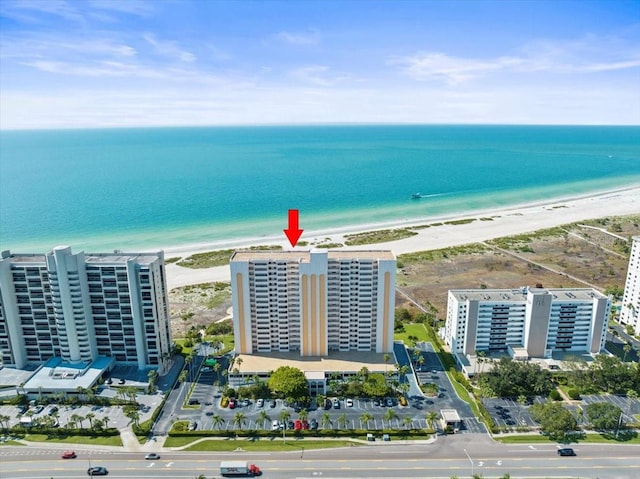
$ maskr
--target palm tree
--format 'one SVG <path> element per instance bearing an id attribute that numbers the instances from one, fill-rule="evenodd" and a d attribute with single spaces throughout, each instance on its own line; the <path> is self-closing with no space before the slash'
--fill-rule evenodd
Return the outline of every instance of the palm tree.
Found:
<path id="1" fill-rule="evenodd" d="M 403 419 L 403 427 L 408 428 L 413 425 L 413 419 L 409 416 L 405 416 Z"/>
<path id="2" fill-rule="evenodd" d="M 237 412 L 234 417 L 233 420 L 234 425 L 238 426 L 239 429 L 242 430 L 247 421 L 245 414 L 241 412 Z"/>
<path id="3" fill-rule="evenodd" d="M 385 375 L 387 371 L 387 365 L 391 358 L 390 354 L 388 353 L 384 353 L 383 356 L 383 360 L 385 363 Z"/>
<path id="4" fill-rule="evenodd" d="M 133 423 L 134 428 L 139 426 L 140 414 L 137 410 L 133 409 L 130 409 L 124 413 L 126 417 L 128 417 L 130 420 L 129 424 Z"/>
<path id="5" fill-rule="evenodd" d="M 321 425 L 323 429 L 328 429 L 328 426 L 333 426 L 333 425 L 330 414 L 328 412 L 324 412 L 321 418 Z"/>
<path id="6" fill-rule="evenodd" d="M 95 418 L 95 414 L 93 413 L 87 413 L 86 418 L 90 423 L 90 429 L 93 429 L 93 419 Z"/>
<path id="7" fill-rule="evenodd" d="M 429 426 L 433 429 L 435 430 L 436 428 L 435 424 L 436 425 L 438 418 L 438 414 L 434 411 L 429 411 L 426 416 L 426 421 Z"/>
<path id="8" fill-rule="evenodd" d="M 522 395 L 521 395 L 517 397 L 517 402 L 519 406 L 518 409 L 518 425 L 522 424 L 521 423 L 521 419 L 522 409 L 525 404 L 526 404 L 527 400 L 526 396 Z"/>
<path id="9" fill-rule="evenodd" d="M 225 421 L 220 414 L 214 414 L 216 415 L 212 416 L 212 427 L 220 429 L 220 427 Z"/>
<path id="10" fill-rule="evenodd" d="M 388 408 L 385 412 L 383 416 L 383 419 L 387 420 L 389 423 L 390 428 L 391 426 L 391 422 L 392 420 L 397 418 L 399 416 L 398 415 L 394 409 L 390 408 Z"/>
<path id="11" fill-rule="evenodd" d="M 637 390 L 629 389 L 626 393 L 628 404 L 628 415 L 631 416 L 631 406 L 633 402 L 633 400 L 638 398 L 638 394 Z"/>
<path id="12" fill-rule="evenodd" d="M 306 421 L 307 420 L 309 415 L 308 411 L 304 408 L 302 409 L 301 409 L 298 415 L 299 415 L 299 419 L 302 421 Z"/>
<path id="13" fill-rule="evenodd" d="M 3 429 L 7 429 L 9 424 L 10 416 L 6 415 L 0 415 L 0 427 L 1 425 Z"/>
<path id="14" fill-rule="evenodd" d="M 338 428 L 342 427 L 346 428 L 348 421 L 346 413 L 343 413 L 338 417 L 337 422 Z"/>
<path id="15" fill-rule="evenodd" d="M 78 422 L 80 421 L 81 417 L 77 414 L 73 413 L 69 418 L 67 422 L 72 424 L 74 429 L 76 428 Z"/>
<path id="16" fill-rule="evenodd" d="M 181 383 L 185 382 L 187 378 L 188 374 L 188 372 L 186 369 L 182 371 L 181 372 L 178 377 L 178 381 Z"/>
<path id="17" fill-rule="evenodd" d="M 282 410 L 279 415 L 279 417 L 280 421 L 284 423 L 288 422 L 291 416 L 290 412 L 286 410 Z"/>
<path id="18" fill-rule="evenodd" d="M 369 425 L 368 426 L 369 421 L 373 419 L 373 417 L 370 413 L 366 412 L 365 412 L 360 415 L 360 421 L 365 423 L 366 428 L 368 429 Z"/>
<path id="19" fill-rule="evenodd" d="M 262 429 L 265 429 L 265 422 L 269 421 L 271 420 L 269 415 L 268 414 L 265 410 L 261 410 L 258 417 L 258 421 L 262 423 Z"/>
<path id="20" fill-rule="evenodd" d="M 632 348 L 630 344 L 628 343 L 626 343 L 623 347 L 624 354 L 622 362 L 625 362 L 628 354 L 631 350 Z"/>
<path id="21" fill-rule="evenodd" d="M 108 427 L 108 423 L 110 420 L 108 416 L 105 416 L 103 419 L 104 428 L 107 428 Z"/>

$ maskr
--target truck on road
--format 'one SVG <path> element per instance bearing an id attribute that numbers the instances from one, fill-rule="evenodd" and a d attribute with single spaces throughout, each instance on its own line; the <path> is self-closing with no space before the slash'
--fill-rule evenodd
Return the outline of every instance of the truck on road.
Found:
<path id="1" fill-rule="evenodd" d="M 261 471 L 256 465 L 247 463 L 246 461 L 222 461 L 220 465 L 220 474 L 223 476 L 247 476 L 252 477 L 261 475 Z"/>

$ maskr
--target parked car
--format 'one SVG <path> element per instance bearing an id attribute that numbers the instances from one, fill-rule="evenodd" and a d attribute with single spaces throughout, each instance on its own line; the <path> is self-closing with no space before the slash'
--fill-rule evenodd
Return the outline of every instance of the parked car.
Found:
<path id="1" fill-rule="evenodd" d="M 560 456 L 576 456 L 576 455 L 575 451 L 571 448 L 562 448 L 557 450 L 557 454 Z"/>
<path id="2" fill-rule="evenodd" d="M 197 422 L 193 421 L 191 421 L 188 427 L 189 432 L 190 431 L 192 431 L 196 430 L 197 426 Z"/>
<path id="3" fill-rule="evenodd" d="M 376 398 L 376 399 L 373 400 L 373 405 L 377 407 L 380 406 L 380 400 Z"/>
<path id="4" fill-rule="evenodd" d="M 50 416 L 54 415 L 59 410 L 58 407 L 54 406 L 49 409 L 48 414 Z"/>
<path id="5" fill-rule="evenodd" d="M 158 460 L 160 459 L 160 455 L 157 453 L 150 453 L 146 455 L 145 456 L 145 460 Z"/>
<path id="6" fill-rule="evenodd" d="M 325 410 L 329 410 L 331 407 L 331 400 L 327 398 L 324 403 L 324 408 Z"/>
<path id="7" fill-rule="evenodd" d="M 349 407 L 353 407 L 353 403 L 354 404 L 352 399 L 351 398 L 347 398 L 345 401 L 346 406 Z"/>
<path id="8" fill-rule="evenodd" d="M 310 429 L 313 430 L 317 430 L 318 428 L 318 421 L 315 419 L 311 419 L 310 422 Z"/>
<path id="9" fill-rule="evenodd" d="M 108 471 L 106 467 L 99 466 L 97 467 L 91 467 L 87 470 L 87 474 L 90 476 L 107 475 Z"/>
<path id="10" fill-rule="evenodd" d="M 111 378 L 107 378 L 105 382 L 105 384 L 110 385 L 113 383 L 113 379 Z"/>
<path id="11" fill-rule="evenodd" d="M 237 403 L 235 399 L 230 399 L 228 404 L 228 408 L 231 409 L 235 409 L 237 407 Z"/>
<path id="12" fill-rule="evenodd" d="M 125 379 L 121 379 L 117 382 L 121 385 L 125 384 L 126 380 L 125 382 Z"/>
<path id="13" fill-rule="evenodd" d="M 258 400 L 257 398 L 256 406 L 261 408 L 262 407 L 264 406 L 264 399 L 260 398 Z"/>
<path id="14" fill-rule="evenodd" d="M 310 428 L 309 422 L 307 420 L 303 420 L 302 423 L 302 429 L 307 430 Z"/>
<path id="15" fill-rule="evenodd" d="M 394 403 L 392 399 L 387 397 L 386 402 L 387 407 L 391 407 L 394 406 Z"/>
<path id="16" fill-rule="evenodd" d="M 40 405 L 34 408 L 34 414 L 38 414 L 42 412 L 44 410 L 44 406 Z"/>
<path id="17" fill-rule="evenodd" d="M 197 399 L 190 399 L 188 403 L 190 405 L 199 405 L 200 403 L 201 402 Z"/>
<path id="18" fill-rule="evenodd" d="M 250 401 L 247 399 L 243 399 L 240 403 L 240 404 L 242 407 L 246 407 L 250 405 Z"/>
<path id="19" fill-rule="evenodd" d="M 340 409 L 340 403 L 338 399 L 339 398 L 334 398 L 333 397 L 332 404 L 335 409 Z"/>
<path id="20" fill-rule="evenodd" d="M 61 454 L 61 458 L 64 459 L 70 459 L 75 458 L 77 457 L 75 452 L 71 450 L 67 450 L 69 451 L 65 451 Z"/>
<path id="21" fill-rule="evenodd" d="M 287 424 L 286 425 L 287 429 L 292 430 L 294 429 L 295 425 L 294 421 L 289 420 Z"/>
<path id="22" fill-rule="evenodd" d="M 302 428 L 302 422 L 298 419 L 299 420 L 295 420 L 294 427 L 295 430 L 301 430 Z"/>
<path id="23" fill-rule="evenodd" d="M 278 420 L 273 420 L 272 423 L 272 431 L 276 431 L 280 429 L 280 424 Z"/>
<path id="24" fill-rule="evenodd" d="M 270 407 L 273 408 L 277 407 L 276 406 L 276 401 L 275 399 L 271 399 L 270 403 Z"/>

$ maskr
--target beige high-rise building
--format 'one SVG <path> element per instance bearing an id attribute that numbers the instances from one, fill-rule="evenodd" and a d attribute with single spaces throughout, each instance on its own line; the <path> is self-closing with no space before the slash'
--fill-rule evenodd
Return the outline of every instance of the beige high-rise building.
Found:
<path id="1" fill-rule="evenodd" d="M 640 335 L 640 235 L 633 238 L 627 275 L 621 310 L 619 318 L 619 322 L 624 325 L 629 325 L 633 327 L 636 335 Z"/>
<path id="2" fill-rule="evenodd" d="M 299 352 L 300 356 L 327 356 L 332 351 L 368 351 L 382 353 L 391 352 L 393 348 L 396 260 L 391 251 L 238 251 L 232 256 L 230 264 L 233 300 L 235 345 L 237 354 L 255 354 L 269 352 Z"/>

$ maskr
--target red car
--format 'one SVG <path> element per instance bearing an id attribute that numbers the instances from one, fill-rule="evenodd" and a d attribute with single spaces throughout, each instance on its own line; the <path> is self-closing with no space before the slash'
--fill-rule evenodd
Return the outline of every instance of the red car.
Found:
<path id="1" fill-rule="evenodd" d="M 77 457 L 75 452 L 73 451 L 64 451 L 61 456 L 62 459 L 68 459 L 75 458 Z"/>
<path id="2" fill-rule="evenodd" d="M 230 399 L 228 405 L 229 409 L 235 409 L 237 405 L 236 400 L 234 399 Z"/>
<path id="3" fill-rule="evenodd" d="M 301 430 L 302 428 L 302 422 L 300 420 L 296 420 L 294 424 L 294 429 L 297 430 Z"/>
<path id="4" fill-rule="evenodd" d="M 303 420 L 302 423 L 302 427 L 304 430 L 308 430 L 310 427 L 309 422 L 307 420 Z"/>

